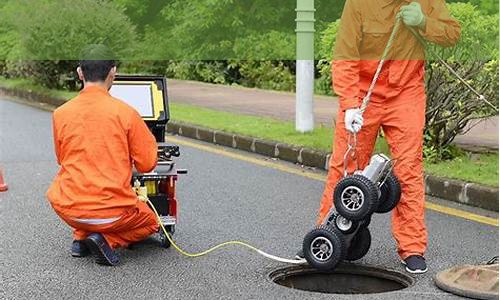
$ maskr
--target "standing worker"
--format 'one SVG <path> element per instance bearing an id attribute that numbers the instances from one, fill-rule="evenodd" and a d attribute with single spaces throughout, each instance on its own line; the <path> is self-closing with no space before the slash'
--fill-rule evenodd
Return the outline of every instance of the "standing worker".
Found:
<path id="1" fill-rule="evenodd" d="M 82 52 L 82 59 L 77 70 L 79 77 L 85 86 L 78 96 L 57 109 L 53 115 L 53 130 L 55 149 L 58 163 L 61 167 L 47 193 L 47 197 L 55 211 L 73 230 L 74 239 L 71 249 L 72 257 L 82 257 L 92 252 L 96 257 L 97 264 L 115 265 L 120 261 L 114 250 L 119 247 L 126 247 L 130 244 L 144 239 L 158 230 L 158 225 L 153 211 L 143 202 L 139 201 L 131 186 L 132 166 L 140 172 L 150 172 L 157 164 L 157 149 L 156 140 L 136 110 L 125 103 L 110 96 L 108 92 L 112 85 L 116 72 L 116 63 L 107 47 L 99 45 L 91 45 Z"/>
<path id="2" fill-rule="evenodd" d="M 428 41 L 444 46 L 454 46 L 460 38 L 460 24 L 450 16 L 444 0 L 421 0 L 414 2 L 403 0 L 347 0 L 344 9 L 336 42 L 334 59 L 332 66 L 333 87 L 340 100 L 340 108 L 337 116 L 333 151 L 326 184 L 322 198 L 317 223 L 322 224 L 333 204 L 333 194 L 336 184 L 343 176 L 344 155 L 347 149 L 349 134 L 357 134 L 356 158 L 362 170 L 368 163 L 373 151 L 379 129 L 382 128 L 390 148 L 391 155 L 396 161 L 394 172 L 401 184 L 402 192 L 400 203 L 392 212 L 392 231 L 397 244 L 398 253 L 408 272 L 413 273 L 426 273 L 427 266 L 424 256 L 427 245 L 427 233 L 424 217 L 424 204 L 425 200 L 423 172 L 423 133 L 425 122 L 426 98 L 424 81 L 425 49 L 408 28 L 412 28 Z M 405 26 L 400 26 L 388 55 L 389 59 L 384 66 L 374 89 L 369 105 L 364 113 L 360 110 L 361 103 L 367 92 L 397 19 L 398 13 Z M 356 165 L 351 159 L 347 169 L 352 174 Z"/>

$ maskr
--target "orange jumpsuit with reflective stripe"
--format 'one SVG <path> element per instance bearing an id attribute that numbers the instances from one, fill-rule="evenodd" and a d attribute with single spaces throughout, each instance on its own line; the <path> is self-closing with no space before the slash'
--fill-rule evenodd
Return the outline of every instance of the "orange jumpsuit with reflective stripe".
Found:
<path id="1" fill-rule="evenodd" d="M 83 89 L 78 96 L 57 109 L 53 115 L 53 132 L 56 156 L 60 169 L 48 191 L 47 196 L 56 213 L 74 229 L 74 239 L 79 240 L 85 239 L 88 234 L 94 232 L 101 232 L 112 248 L 124 247 L 134 242 L 142 240 L 159 229 L 155 216 L 145 203 L 140 202 L 133 191 L 130 183 L 133 164 L 139 172 L 150 172 L 157 164 L 157 147 L 155 139 L 136 110 L 123 102 L 110 96 L 105 89 L 95 86 L 90 86 Z"/>
<path id="2" fill-rule="evenodd" d="M 360 168 L 364 168 L 369 162 L 379 130 L 382 128 L 390 148 L 392 158 L 397 160 L 394 171 L 401 183 L 402 195 L 400 203 L 392 212 L 392 230 L 397 243 L 399 256 L 403 259 L 413 254 L 424 255 L 427 245 L 427 233 L 424 218 L 424 190 L 422 149 L 425 120 L 426 98 L 424 81 L 425 49 L 405 26 L 401 25 L 373 94 L 370 104 L 364 114 L 364 124 L 358 135 L 356 155 Z M 349 134 L 345 129 L 344 118 L 345 110 L 359 107 L 367 91 L 393 28 L 397 13 L 402 5 L 408 5 L 411 1 L 397 0 L 347 0 L 343 13 L 336 41 L 334 60 L 332 64 L 333 87 L 340 100 L 340 108 L 336 121 L 335 135 L 327 180 L 320 207 L 318 223 L 323 221 L 333 204 L 333 192 L 336 184 L 343 176 L 343 157 L 346 151 Z M 429 41 L 445 46 L 453 46 L 460 38 L 460 24 L 450 16 L 443 0 L 419 0 L 423 11 L 427 18 L 426 28 L 418 30 L 420 34 Z M 356 163 L 351 159 L 348 166 L 348 171 L 353 173 Z"/>

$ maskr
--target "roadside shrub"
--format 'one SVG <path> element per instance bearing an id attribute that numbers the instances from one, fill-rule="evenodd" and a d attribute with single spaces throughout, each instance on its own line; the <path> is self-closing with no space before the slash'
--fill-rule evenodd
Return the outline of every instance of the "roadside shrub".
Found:
<path id="1" fill-rule="evenodd" d="M 474 6 L 478 7 L 481 14 L 491 14 L 489 15 L 497 14 L 499 11 L 499 2 L 496 0 L 450 0 L 449 2 L 453 3 L 454 2 L 464 2 L 473 4 Z"/>
<path id="2" fill-rule="evenodd" d="M 10 23 L 8 27 L 12 27 L 17 36 L 18 50 L 15 54 L 9 53 L 8 60 L 17 62 L 8 64 L 16 69 L 8 68 L 7 73 L 30 77 L 36 81 L 50 88 L 74 87 L 76 81 L 74 68 L 80 52 L 83 47 L 89 44 L 103 44 L 109 47 L 115 54 L 117 58 L 125 56 L 129 57 L 133 54 L 136 34 L 134 27 L 124 14 L 123 9 L 108 1 L 102 0 L 98 1 L 88 0 L 75 1 L 69 0 L 47 1 L 11 0 L 8 5 L 15 6 L 16 10 L 3 9 L 2 12 Z M 9 15 L 15 12 L 15 16 Z"/>
<path id="3" fill-rule="evenodd" d="M 122 60 L 118 72 L 120 73 L 135 74 L 160 75 L 165 74 L 165 70 L 169 67 L 170 61 L 165 60 L 161 61 L 141 60 Z"/>
<path id="4" fill-rule="evenodd" d="M 478 119 L 493 116 L 498 114 L 491 106 L 480 100 L 446 68 L 436 60 L 432 53 L 428 51 L 427 73 L 426 80 L 428 98 L 427 103 L 425 139 L 425 147 L 424 152 L 430 160 L 450 159 L 457 155 L 451 144 L 457 135 L 465 133 L 475 125 Z M 498 107 L 499 70 L 498 53 L 499 34 L 498 21 L 498 15 L 485 15 L 472 5 L 467 3 L 457 3 L 449 5 L 452 15 L 459 20 L 462 26 L 462 35 L 459 43 L 454 48 L 442 48 L 435 45 L 429 45 L 431 49 L 445 59 L 459 75 L 465 79 L 468 83 L 485 96 L 494 106 Z"/>
<path id="5" fill-rule="evenodd" d="M 166 77 L 184 80 L 192 80 L 218 84 L 239 85 L 258 88 L 285 91 L 293 91 L 295 87 L 295 75 L 293 71 L 295 68 L 295 61 L 279 61 L 230 60 L 226 61 L 170 61 L 162 74 L 166 74 Z"/>
<path id="6" fill-rule="evenodd" d="M 241 61 L 232 64 L 234 68 L 238 68 L 239 73 L 241 74 L 241 79 L 237 82 L 244 86 L 283 91 L 294 91 L 295 87 L 295 75 L 291 73 L 291 68 L 288 66 L 286 61 Z M 293 69 L 295 62 L 288 62 L 288 64 L 293 64 Z"/>
<path id="7" fill-rule="evenodd" d="M 7 71 L 7 61 L 12 52 L 18 51 L 17 44 L 18 38 L 17 33 L 13 29 L 12 22 L 12 18 L 14 14 L 14 9 L 11 5 L 7 6 L 6 3 L 0 3 L 0 20 L 2 20 L 0 23 L 0 76 L 8 76 Z"/>
<path id="8" fill-rule="evenodd" d="M 191 80 L 221 84 L 229 84 L 231 79 L 226 74 L 227 62 L 223 61 L 171 61 L 165 71 L 167 76 L 173 78 L 184 80 Z"/>
<path id="9" fill-rule="evenodd" d="M 318 62 L 316 66 L 320 76 L 316 81 L 316 92 L 320 94 L 329 95 L 333 95 L 332 85 L 331 68 L 331 62 L 333 58 L 333 50 L 335 45 L 337 33 L 340 25 L 340 20 L 331 23 L 327 26 L 325 30 L 320 33 L 320 42 L 318 52 L 319 57 L 322 58 Z"/>
<path id="10" fill-rule="evenodd" d="M 487 61 L 498 58 L 499 52 L 499 35 L 498 14 L 490 15 L 486 15 L 480 11 L 470 3 L 457 3 L 448 5 L 452 15 L 460 22 L 462 29 L 460 41 L 455 47 L 445 48 L 430 44 L 433 51 L 446 60 L 455 61 Z M 427 55 L 428 60 L 433 61 L 438 59 L 428 50 Z"/>

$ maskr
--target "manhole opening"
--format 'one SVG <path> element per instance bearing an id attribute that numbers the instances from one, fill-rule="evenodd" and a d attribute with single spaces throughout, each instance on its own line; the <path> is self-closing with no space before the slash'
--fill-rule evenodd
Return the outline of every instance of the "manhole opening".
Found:
<path id="1" fill-rule="evenodd" d="M 275 283 L 285 287 L 301 290 L 313 292 L 333 294 L 368 294 L 381 293 L 401 290 L 409 287 L 414 284 L 414 279 L 407 275 L 400 272 L 373 267 L 351 264 L 340 264 L 334 271 L 328 272 L 320 271 L 307 267 L 292 267 L 276 270 L 269 275 L 271 280 Z"/>

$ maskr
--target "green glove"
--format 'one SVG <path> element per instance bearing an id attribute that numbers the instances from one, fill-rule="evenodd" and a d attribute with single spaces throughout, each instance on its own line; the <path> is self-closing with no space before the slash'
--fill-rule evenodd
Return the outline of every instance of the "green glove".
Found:
<path id="1" fill-rule="evenodd" d="M 400 14 L 404 23 L 408 26 L 419 27 L 424 27 L 425 25 L 426 18 L 423 12 L 422 11 L 421 6 L 420 4 L 416 2 L 412 2 L 411 4 L 404 6 L 402 6 L 400 10 Z"/>

